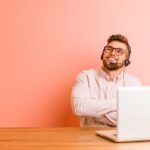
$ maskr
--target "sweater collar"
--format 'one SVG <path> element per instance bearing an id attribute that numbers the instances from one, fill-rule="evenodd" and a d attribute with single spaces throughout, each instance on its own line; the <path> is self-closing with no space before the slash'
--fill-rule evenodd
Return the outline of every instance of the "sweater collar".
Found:
<path id="1" fill-rule="evenodd" d="M 108 81 L 117 81 L 117 80 L 122 78 L 123 77 L 124 71 L 121 71 L 119 75 L 115 78 L 113 80 L 109 80 L 109 76 L 101 67 L 99 70 L 99 75 L 104 79 Z"/>

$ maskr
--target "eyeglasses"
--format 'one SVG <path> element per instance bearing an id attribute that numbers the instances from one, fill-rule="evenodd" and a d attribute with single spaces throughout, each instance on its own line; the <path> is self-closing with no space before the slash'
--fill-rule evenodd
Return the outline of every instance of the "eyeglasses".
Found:
<path id="1" fill-rule="evenodd" d="M 111 46 L 106 46 L 105 45 L 104 50 L 106 53 L 111 53 L 114 49 L 117 56 L 120 56 L 122 55 L 127 52 L 121 48 L 115 48 Z"/>

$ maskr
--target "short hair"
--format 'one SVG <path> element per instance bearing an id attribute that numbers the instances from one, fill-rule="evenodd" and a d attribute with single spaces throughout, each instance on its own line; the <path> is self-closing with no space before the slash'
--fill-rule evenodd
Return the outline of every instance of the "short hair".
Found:
<path id="1" fill-rule="evenodd" d="M 127 47 L 129 52 L 129 58 L 131 53 L 131 48 L 127 38 L 124 36 L 120 34 L 115 34 L 117 35 L 112 35 L 108 38 L 107 43 L 108 44 L 114 41 L 118 41 L 123 43 L 126 44 Z"/>

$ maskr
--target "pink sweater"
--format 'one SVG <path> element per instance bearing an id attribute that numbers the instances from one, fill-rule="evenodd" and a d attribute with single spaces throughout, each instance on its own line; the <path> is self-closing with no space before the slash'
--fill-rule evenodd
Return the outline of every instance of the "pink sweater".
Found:
<path id="1" fill-rule="evenodd" d="M 72 90 L 71 99 L 73 112 L 78 116 L 80 117 L 80 126 L 83 127 L 105 127 L 116 126 L 117 122 L 116 117 L 117 113 L 117 87 L 122 86 L 139 86 L 141 85 L 140 81 L 136 78 L 126 73 L 123 76 L 123 72 L 115 79 L 112 81 L 108 81 L 106 78 L 106 73 L 101 69 L 99 70 L 89 70 L 83 71 L 79 74 L 75 83 Z"/>

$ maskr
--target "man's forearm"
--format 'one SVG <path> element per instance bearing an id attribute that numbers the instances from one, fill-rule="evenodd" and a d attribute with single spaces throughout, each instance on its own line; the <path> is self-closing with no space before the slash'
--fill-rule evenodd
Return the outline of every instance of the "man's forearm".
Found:
<path id="1" fill-rule="evenodd" d="M 116 104 L 115 100 L 94 100 L 82 98 L 74 98 L 73 96 L 72 101 L 72 106 L 74 113 L 78 116 L 87 116 L 92 117 L 99 118 L 106 114 L 110 112 L 116 111 Z"/>

